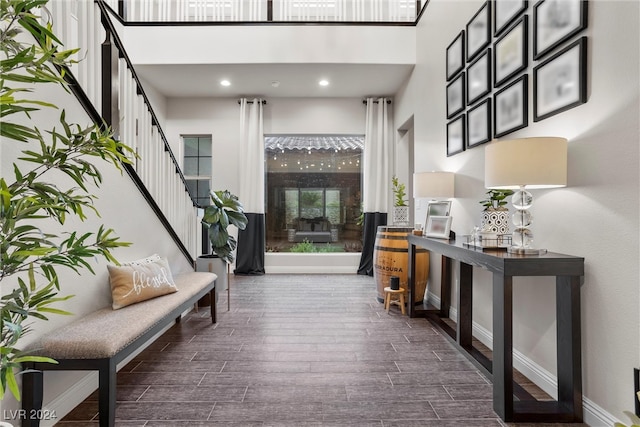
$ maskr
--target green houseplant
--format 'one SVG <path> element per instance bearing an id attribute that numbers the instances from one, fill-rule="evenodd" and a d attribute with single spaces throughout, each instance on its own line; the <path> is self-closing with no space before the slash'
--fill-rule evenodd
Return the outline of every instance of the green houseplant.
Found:
<path id="1" fill-rule="evenodd" d="M 407 200 L 406 188 L 405 184 L 400 182 L 397 176 L 392 176 L 392 190 L 394 198 L 394 204 L 392 220 L 394 225 L 409 225 L 409 207 L 407 203 L 408 199 Z"/>
<path id="2" fill-rule="evenodd" d="M 244 230 L 248 222 L 244 209 L 238 198 L 227 190 L 211 192 L 211 204 L 205 208 L 202 223 L 208 230 L 208 236 L 211 243 L 213 252 L 219 257 L 227 263 L 232 263 L 234 260 L 233 252 L 237 246 L 237 242 L 235 238 L 229 234 L 228 229 L 229 225 L 235 225 L 239 230 Z"/>
<path id="3" fill-rule="evenodd" d="M 0 400 L 8 388 L 18 401 L 20 396 L 16 378 L 22 362 L 35 361 L 56 362 L 51 359 L 30 355 L 19 349 L 19 340 L 32 330 L 29 322 L 35 319 L 47 320 L 49 314 L 70 314 L 52 306 L 73 296 L 60 296 L 61 284 L 58 278 L 58 268 L 67 268 L 79 274 L 93 271 L 90 261 L 99 256 L 117 264 L 110 251 L 114 248 L 129 245 L 113 236 L 113 231 L 102 226 L 95 232 L 79 233 L 69 229 L 67 219 L 74 217 L 84 222 L 90 210 L 98 216 L 90 184 L 100 186 L 103 177 L 91 158 L 100 158 L 120 169 L 121 163 L 129 162 L 126 156 L 132 149 L 113 139 L 110 130 L 92 125 L 85 127 L 67 122 L 64 110 L 59 117 L 59 127 L 43 132 L 35 124 L 35 112 L 43 108 L 57 109 L 56 105 L 37 99 L 37 94 L 26 95 L 34 90 L 34 85 L 49 83 L 66 88 L 63 71 L 72 63 L 71 56 L 76 50 L 59 50 L 61 43 L 51 31 L 51 25 L 41 25 L 37 14 L 49 0 L 0 0 L 0 13 L 3 25 L 0 29 L 0 48 L 5 56 L 0 63 L 0 137 L 7 152 L 11 144 L 26 144 L 14 166 L 4 168 L 0 183 L 0 282 L 2 289 L 0 312 Z M 35 38 L 33 43 L 24 42 L 24 30 Z M 66 227 L 64 232 L 54 232 L 62 227 Z"/>

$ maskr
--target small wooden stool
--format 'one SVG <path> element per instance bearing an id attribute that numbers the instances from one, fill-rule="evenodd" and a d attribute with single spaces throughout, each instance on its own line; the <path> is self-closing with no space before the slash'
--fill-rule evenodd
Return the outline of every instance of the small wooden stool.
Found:
<path id="1" fill-rule="evenodd" d="M 384 308 L 388 314 L 391 304 L 399 305 L 401 309 L 402 314 L 404 315 L 406 314 L 405 309 L 405 294 L 406 290 L 401 287 L 397 290 L 393 290 L 389 287 L 385 287 L 384 290 L 385 295 L 384 304 Z M 398 298 L 392 300 L 392 295 L 398 295 Z"/>

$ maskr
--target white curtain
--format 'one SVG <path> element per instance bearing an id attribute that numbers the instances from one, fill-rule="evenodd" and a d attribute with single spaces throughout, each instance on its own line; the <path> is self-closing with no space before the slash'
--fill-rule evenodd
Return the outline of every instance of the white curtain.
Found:
<path id="1" fill-rule="evenodd" d="M 265 180 L 264 171 L 264 144 L 263 121 L 263 99 L 250 99 L 242 98 L 240 102 L 241 111 L 240 128 L 240 152 L 241 156 L 240 171 L 240 187 L 239 198 L 247 212 L 256 213 L 264 213 L 264 184 Z"/>
<path id="2" fill-rule="evenodd" d="M 393 162 L 393 134 L 391 116 L 391 106 L 389 98 L 367 98 L 363 169 L 363 212 L 388 212 L 390 205 L 391 189 L 391 174 Z"/>

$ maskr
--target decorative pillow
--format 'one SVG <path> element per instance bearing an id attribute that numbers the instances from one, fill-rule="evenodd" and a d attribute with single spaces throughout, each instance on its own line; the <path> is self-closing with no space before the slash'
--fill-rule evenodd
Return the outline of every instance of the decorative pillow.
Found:
<path id="1" fill-rule="evenodd" d="M 154 254 L 150 256 L 145 258 L 144 258 L 127 262 L 121 263 L 121 265 L 126 266 L 137 266 L 146 264 L 154 262 L 161 260 L 161 258 L 158 254 Z"/>
<path id="2" fill-rule="evenodd" d="M 113 301 L 112 306 L 114 310 L 136 303 L 178 291 L 174 281 L 170 269 L 166 260 L 159 257 L 158 260 L 146 262 L 140 264 L 116 266 L 112 265 L 107 266 L 109 273 L 112 296 Z"/>

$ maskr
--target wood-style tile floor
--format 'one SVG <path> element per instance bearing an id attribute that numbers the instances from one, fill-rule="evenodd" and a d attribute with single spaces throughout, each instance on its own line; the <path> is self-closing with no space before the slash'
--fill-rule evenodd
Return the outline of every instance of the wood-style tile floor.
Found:
<path id="1" fill-rule="evenodd" d="M 273 426 L 292 427 L 347 426 L 495 427 L 504 426 L 492 409 L 492 388 L 488 380 L 437 331 L 425 319 L 410 319 L 393 306 L 388 315 L 377 300 L 373 277 L 354 275 L 267 275 L 231 277 L 231 310 L 227 311 L 226 291 L 220 294 L 217 325 L 211 324 L 208 308 L 190 314 L 119 371 L 116 414 L 118 425 L 154 427 L 185 426 Z M 63 426 L 97 425 L 97 397 L 95 393 L 57 424 Z"/>

